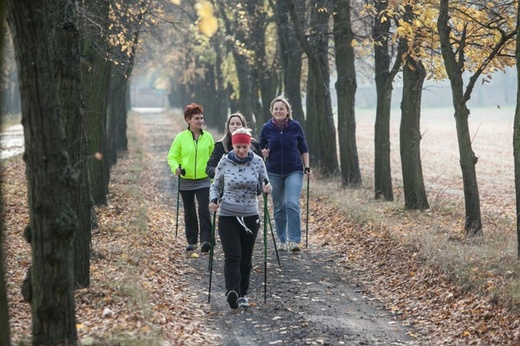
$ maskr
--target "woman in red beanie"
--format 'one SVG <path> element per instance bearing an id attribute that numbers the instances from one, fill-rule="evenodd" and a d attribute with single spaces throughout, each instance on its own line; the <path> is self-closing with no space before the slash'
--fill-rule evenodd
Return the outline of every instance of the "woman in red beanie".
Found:
<path id="1" fill-rule="evenodd" d="M 213 212 L 219 210 L 218 230 L 225 258 L 224 269 L 227 302 L 232 309 L 249 306 L 249 301 L 247 297 L 250 275 L 252 268 L 252 256 L 255 242 L 260 225 L 257 195 L 264 193 L 271 193 L 271 188 L 263 159 L 251 151 L 251 136 L 248 129 L 240 128 L 233 132 L 232 137 L 233 150 L 226 155 L 219 161 L 210 190 L 210 208 Z"/>

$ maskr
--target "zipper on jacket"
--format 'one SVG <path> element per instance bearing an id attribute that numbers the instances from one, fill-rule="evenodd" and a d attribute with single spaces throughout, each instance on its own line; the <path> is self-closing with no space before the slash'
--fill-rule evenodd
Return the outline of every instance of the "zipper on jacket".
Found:
<path id="1" fill-rule="evenodd" d="M 197 166 L 198 148 L 198 139 L 195 139 L 194 137 L 195 154 L 195 160 L 194 179 L 197 179 Z M 200 134 L 199 137 L 200 140 L 200 136 L 203 134 Z M 193 136 L 193 133 L 192 134 Z"/>

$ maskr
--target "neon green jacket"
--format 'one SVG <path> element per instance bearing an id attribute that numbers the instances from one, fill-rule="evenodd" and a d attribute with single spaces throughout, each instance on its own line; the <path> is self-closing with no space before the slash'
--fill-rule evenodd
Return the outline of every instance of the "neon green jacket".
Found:
<path id="1" fill-rule="evenodd" d="M 168 153 L 167 160 L 173 174 L 180 164 L 180 167 L 185 170 L 185 174 L 180 177 L 191 180 L 208 178 L 208 176 L 205 171 L 207 163 L 214 148 L 214 140 L 210 132 L 204 131 L 203 130 L 197 141 L 195 140 L 192 132 L 188 129 L 178 133 L 173 142 Z"/>

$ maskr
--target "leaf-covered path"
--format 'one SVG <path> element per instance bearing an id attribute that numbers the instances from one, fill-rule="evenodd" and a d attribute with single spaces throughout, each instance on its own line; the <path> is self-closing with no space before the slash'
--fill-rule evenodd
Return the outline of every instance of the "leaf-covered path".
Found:
<path id="1" fill-rule="evenodd" d="M 267 261 L 264 261 L 264 236 L 262 227 L 255 249 L 250 294 L 252 305 L 249 309 L 231 310 L 226 302 L 223 273 L 223 255 L 217 239 L 212 276 L 210 303 L 202 308 L 207 313 L 203 331 L 218 337 L 218 342 L 224 345 L 310 344 L 380 345 L 403 344 L 411 339 L 405 334 L 408 330 L 404 328 L 384 310 L 382 304 L 363 295 L 361 290 L 351 283 L 347 274 L 338 263 L 341 257 L 329 247 L 318 246 L 311 235 L 308 249 L 296 254 L 280 251 L 278 262 L 271 232 L 267 227 Z M 159 161 L 164 165 L 164 158 L 174 134 L 160 130 L 157 125 L 167 121 L 158 120 L 166 114 L 158 114 L 153 117 L 149 115 L 136 116 L 135 120 L 142 132 L 149 138 L 141 142 L 145 152 L 157 151 Z M 192 269 L 186 280 L 190 282 L 190 292 L 184 292 L 203 304 L 207 303 L 209 291 L 209 254 L 200 253 L 198 258 L 185 257 L 180 260 L 188 262 Z M 171 201 L 175 201 L 175 180 L 166 167 L 160 177 Z M 184 248 L 181 213 L 179 220 L 179 236 L 181 250 Z M 264 268 L 267 264 L 267 287 L 264 286 Z"/>
<path id="2" fill-rule="evenodd" d="M 208 305 L 209 274 L 207 253 L 195 258 L 186 256 L 181 211 L 179 230 L 175 237 L 176 181 L 166 163 L 166 155 L 174 135 L 185 127 L 181 115 L 174 112 L 132 112 L 129 121 L 130 146 L 128 153 L 121 155 L 111 173 L 109 206 L 97 208 L 99 226 L 93 233 L 90 287 L 76 291 L 76 303 L 78 335 L 84 345 L 201 345 L 265 345 L 269 344 L 348 345 L 515 345 L 519 340 L 520 321 L 516 315 L 476 294 L 465 292 L 449 283 L 438 271 L 426 265 L 414 248 L 397 241 L 388 228 L 373 224 L 355 225 L 332 203 L 311 188 L 308 249 L 298 254 L 280 253 L 279 268 L 270 231 L 268 237 L 266 302 L 264 304 L 264 273 L 263 232 L 259 234 L 254 257 L 250 297 L 253 305 L 248 309 L 231 310 L 225 301 L 222 250 L 217 242 L 212 279 L 211 300 Z M 20 285 L 30 263 L 30 250 L 21 235 L 28 221 L 26 190 L 21 157 L 6 163 L 3 170 L 5 203 L 7 278 L 12 338 L 14 342 L 28 340 L 31 330 L 30 308 L 21 298 Z M 416 228 L 418 222 L 404 213 L 392 216 L 403 230 Z"/>

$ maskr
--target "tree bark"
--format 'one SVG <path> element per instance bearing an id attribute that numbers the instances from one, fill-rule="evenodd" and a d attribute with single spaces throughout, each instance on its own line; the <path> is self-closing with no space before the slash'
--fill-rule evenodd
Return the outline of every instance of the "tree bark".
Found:
<path id="1" fill-rule="evenodd" d="M 128 17 L 126 13 L 120 14 L 118 19 L 124 26 L 126 30 L 124 38 L 129 44 L 130 47 L 128 51 L 113 50 L 112 52 L 119 63 L 113 72 L 113 76 L 109 96 L 109 118 L 108 127 L 111 165 L 117 164 L 117 153 L 128 150 L 127 127 L 127 115 L 130 105 L 129 80 L 132 74 L 135 62 L 135 57 L 139 39 L 140 30 L 143 23 L 143 12 L 137 11 L 136 17 Z M 126 4 L 131 8 L 140 6 L 137 2 L 131 1 Z"/>
<path id="2" fill-rule="evenodd" d="M 516 219 L 517 241 L 517 258 L 520 259 L 520 35 L 517 34 L 516 39 L 516 53 L 515 51 L 516 58 L 517 80 L 517 89 L 516 104 L 514 122 L 513 140 L 514 158 L 515 189 L 516 205 Z M 520 11 L 517 11 L 517 23 L 516 27 L 520 29 Z"/>
<path id="3" fill-rule="evenodd" d="M 394 201 L 392 182 L 390 152 L 391 148 L 390 141 L 390 123 L 392 84 L 395 75 L 390 72 L 389 34 L 390 24 L 389 20 L 382 21 L 379 15 L 385 11 L 388 6 L 387 0 L 375 0 L 375 6 L 377 15 L 375 19 L 372 34 L 374 44 L 375 78 L 377 97 L 375 129 L 374 147 L 375 151 L 374 184 L 375 198 L 378 199 L 382 198 L 388 201 Z"/>
<path id="4" fill-rule="evenodd" d="M 429 208 L 423 177 L 420 150 L 420 143 L 421 139 L 420 126 L 421 106 L 422 88 L 426 75 L 425 69 L 421 62 L 409 58 L 404 65 L 403 74 L 403 92 L 401 106 L 400 143 L 400 151 L 403 181 L 405 202 L 405 209 L 424 210 Z"/>
<path id="5" fill-rule="evenodd" d="M 477 181 L 475 166 L 478 160 L 472 148 L 468 119 L 470 112 L 466 105 L 467 99 L 463 90 L 464 83 L 462 78 L 463 68 L 460 64 L 464 61 L 457 62 L 455 53 L 452 49 L 450 35 L 451 30 L 448 24 L 449 19 L 448 6 L 449 0 L 441 0 L 439 17 L 437 25 L 441 43 L 441 49 L 445 66 L 450 82 L 452 94 L 452 100 L 455 112 L 456 128 L 459 150 L 460 163 L 462 172 L 464 192 L 466 216 L 465 221 L 465 231 L 468 236 L 482 235 L 482 227 L 479 191 Z"/>
<path id="6" fill-rule="evenodd" d="M 53 0 L 49 2 L 48 12 L 55 15 L 52 22 L 64 24 L 54 26 L 52 42 L 54 47 L 54 72 L 58 89 L 65 129 L 67 136 L 69 159 L 77 177 L 77 184 L 73 186 L 72 201 L 78 222 L 78 227 L 75 240 L 75 271 L 76 287 L 87 287 L 89 282 L 90 262 L 91 205 L 90 188 L 87 165 L 87 152 L 83 112 L 82 108 L 83 102 L 81 87 L 81 64 L 79 27 L 77 17 L 77 4 L 73 1 Z"/>
<path id="7" fill-rule="evenodd" d="M 5 277 L 5 273 L 3 237 L 3 231 L 0 231 L 0 329 L 3 333 L 0 333 L 0 345 L 10 345 L 10 329 L 8 309 L 7 298 L 7 293 Z M 5 27 L 3 24 L 0 28 L 0 54 L 3 53 L 5 31 Z M 0 17 L 3 21 L 5 17 L 5 2 L 0 2 Z M 0 175 L 0 201 L 3 201 L 3 184 L 2 175 Z M 4 222 L 3 218 L 0 218 L 0 230 L 4 230 Z M 3 202 L 0 205 L 0 215 L 4 215 L 3 210 Z M 3 102 L 4 98 L 0 98 L 0 109 L 3 109 Z M 0 60 L 0 68 L 3 68 L 3 64 Z"/>
<path id="8" fill-rule="evenodd" d="M 117 163 L 118 145 L 121 141 L 118 137 L 122 131 L 119 127 L 122 125 L 126 116 L 126 77 L 121 69 L 114 69 L 113 74 L 110 80 L 108 114 L 107 132 L 110 164 L 110 168 Z"/>
<path id="9" fill-rule="evenodd" d="M 255 108 L 255 119 L 259 126 L 269 120 L 271 116 L 270 111 L 270 103 L 276 97 L 278 81 L 278 60 L 269 61 L 266 46 L 266 33 L 267 25 L 271 22 L 271 18 L 269 18 L 262 2 L 256 1 L 247 1 L 245 5 L 251 21 L 251 47 L 254 54 L 254 63 L 252 72 L 253 88 L 253 95 L 259 95 L 253 98 L 254 102 L 257 106 Z"/>
<path id="10" fill-rule="evenodd" d="M 110 176 L 110 152 L 108 147 L 107 130 L 108 100 L 111 68 L 111 64 L 106 57 L 109 49 L 105 36 L 109 29 L 109 0 L 91 0 L 84 3 L 86 13 L 97 19 L 94 26 L 91 21 L 86 20 L 83 25 L 92 34 L 83 37 L 83 50 L 82 79 L 85 108 L 85 125 L 88 139 L 87 143 L 88 165 L 92 197 L 94 205 L 107 205 L 108 188 Z"/>
<path id="11" fill-rule="evenodd" d="M 46 345 L 77 344 L 74 296 L 74 235 L 77 229 L 77 219 L 72 206 L 73 185 L 77 183 L 73 169 L 70 165 L 65 132 L 60 107 L 57 84 L 55 79 L 51 41 L 49 35 L 51 27 L 58 24 L 52 22 L 45 2 L 36 2 L 29 0 L 10 0 L 8 4 L 9 22 L 13 35 L 19 73 L 22 103 L 22 123 L 24 128 L 25 150 L 24 156 L 27 177 L 30 221 L 25 236 L 31 245 L 32 261 L 29 278 L 29 288 L 25 296 L 31 304 L 33 345 Z"/>
<path id="12" fill-rule="evenodd" d="M 221 39 L 216 39 L 221 37 L 219 34 L 212 36 L 213 44 L 214 48 L 217 53 L 216 58 L 214 69 L 215 69 L 215 81 L 216 104 L 215 109 L 216 113 L 215 118 L 216 118 L 215 122 L 219 129 L 223 129 L 223 127 L 226 121 L 229 110 L 229 91 L 226 85 L 222 68 L 223 63 L 222 58 L 225 55 L 221 52 L 222 50 Z"/>
<path id="13" fill-rule="evenodd" d="M 302 47 L 308 58 L 309 70 L 309 85 L 315 92 L 307 94 L 308 106 L 305 127 L 315 129 L 307 132 L 310 153 L 312 160 L 324 175 L 337 174 L 339 167 L 337 153 L 336 131 L 333 116 L 330 92 L 330 79 L 328 67 L 328 24 L 330 9 L 326 11 L 315 11 L 311 13 L 311 26 L 314 30 L 309 42 L 306 37 L 300 25 L 294 2 L 290 0 L 286 0 L 296 35 Z M 318 0 L 314 2 L 316 8 L 326 8 L 326 1 Z M 315 107 L 315 112 L 311 113 L 310 106 Z"/>
<path id="14" fill-rule="evenodd" d="M 240 111 L 245 117 L 248 123 L 248 125 L 256 134 L 256 125 L 253 108 L 253 101 L 251 75 L 252 66 L 246 55 L 239 51 L 234 44 L 229 46 L 229 47 L 234 59 L 236 72 L 238 79 L 238 109 L 232 111 Z M 251 48 L 246 34 L 244 26 L 248 27 L 246 23 L 238 23 L 229 18 L 225 10 L 224 6 L 219 6 L 220 13 L 225 25 L 226 34 L 234 38 L 233 42 L 237 41 L 243 43 L 247 49 Z"/>
<path id="15" fill-rule="evenodd" d="M 420 144 L 421 138 L 420 127 L 422 88 L 426 76 L 426 72 L 421 60 L 417 60 L 409 56 L 403 65 L 403 90 L 401 106 L 400 145 L 401 163 L 403 180 L 405 203 L 405 209 L 425 210 L 429 208 L 423 177 L 420 150 Z M 404 20 L 412 25 L 415 16 L 411 5 L 405 5 L 405 9 Z M 406 39 L 400 39 L 399 44 L 403 51 L 407 51 L 415 47 L 410 47 Z"/>
<path id="16" fill-rule="evenodd" d="M 293 24 L 291 26 L 290 16 L 286 1 L 276 1 L 276 10 L 277 31 L 279 46 L 279 51 L 280 63 L 282 71 L 283 87 L 283 92 L 291 103 L 294 118 L 300 122 L 305 126 L 305 115 L 301 95 L 302 54 L 303 55 L 302 48 L 297 39 Z M 305 8 L 304 0 L 294 0 L 298 8 Z"/>
<path id="17" fill-rule="evenodd" d="M 350 0 L 335 0 L 334 29 L 335 52 L 337 76 L 336 88 L 338 103 L 338 133 L 340 154 L 341 180 L 343 186 L 360 187 L 362 182 L 357 148 L 356 135 L 355 102 L 355 96 L 357 87 L 354 50 L 352 46 L 353 36 L 351 25 L 351 13 Z"/>
<path id="18" fill-rule="evenodd" d="M 86 139 L 82 106 L 83 102 L 81 84 L 80 30 L 77 18 L 77 3 L 73 0 L 49 0 L 47 9 L 52 17 L 52 22 L 61 24 L 53 26 L 52 35 L 52 41 L 54 52 L 54 71 L 61 105 L 61 109 L 68 143 L 67 148 L 71 165 L 74 169 L 77 181 L 72 190 L 72 203 L 78 222 L 75 244 L 75 270 L 76 288 L 88 287 L 89 279 L 90 256 L 91 212 L 92 208 L 87 163 Z"/>

